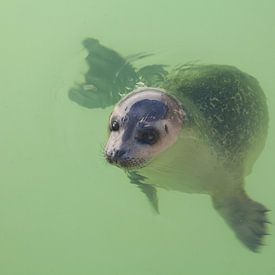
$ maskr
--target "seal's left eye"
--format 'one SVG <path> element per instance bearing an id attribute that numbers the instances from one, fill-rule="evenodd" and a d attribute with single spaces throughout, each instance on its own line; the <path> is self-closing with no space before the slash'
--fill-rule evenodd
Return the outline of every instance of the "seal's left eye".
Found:
<path id="1" fill-rule="evenodd" d="M 118 121 L 112 121 L 110 126 L 110 130 L 113 131 L 118 131 L 119 129 L 119 125 Z"/>

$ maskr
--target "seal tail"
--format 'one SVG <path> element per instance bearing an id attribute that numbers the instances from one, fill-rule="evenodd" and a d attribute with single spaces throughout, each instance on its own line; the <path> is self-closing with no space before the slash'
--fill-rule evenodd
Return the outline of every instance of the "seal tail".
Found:
<path id="1" fill-rule="evenodd" d="M 265 208 L 262 204 L 254 201 L 248 197 L 244 190 L 240 190 L 239 192 L 230 194 L 225 196 L 212 196 L 213 204 L 215 208 L 224 219 L 228 225 L 232 228 L 237 238 L 248 248 L 254 252 L 258 252 L 260 248 L 263 244 L 263 239 L 265 235 L 268 235 L 267 230 L 267 224 L 270 223 L 267 218 L 267 213 L 269 210 Z"/>

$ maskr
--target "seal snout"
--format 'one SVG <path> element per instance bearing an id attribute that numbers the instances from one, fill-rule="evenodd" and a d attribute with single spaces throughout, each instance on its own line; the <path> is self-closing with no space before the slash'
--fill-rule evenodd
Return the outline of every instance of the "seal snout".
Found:
<path id="1" fill-rule="evenodd" d="M 128 170 L 128 169 L 132 169 L 136 168 L 141 167 L 144 165 L 144 160 L 140 158 L 131 157 L 129 154 L 129 150 L 121 149 L 113 149 L 113 150 L 109 152 L 107 151 L 105 155 L 106 159 L 109 163 Z"/>
<path id="2" fill-rule="evenodd" d="M 114 164 L 119 164 L 121 162 L 125 161 L 127 159 L 126 154 L 126 150 L 122 149 L 114 149 L 110 152 L 106 152 L 106 158 L 109 163 Z"/>

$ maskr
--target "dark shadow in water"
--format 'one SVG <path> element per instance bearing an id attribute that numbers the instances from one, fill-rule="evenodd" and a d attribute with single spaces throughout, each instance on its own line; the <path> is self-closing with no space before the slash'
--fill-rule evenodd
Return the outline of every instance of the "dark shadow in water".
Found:
<path id="1" fill-rule="evenodd" d="M 168 73 L 164 65 L 149 65 L 139 68 L 140 69 L 134 67 L 133 62 L 151 55 L 152 54 L 141 53 L 132 55 L 126 58 L 123 57 L 115 51 L 105 46 L 101 45 L 99 41 L 93 38 L 88 38 L 83 41 L 83 45 L 88 53 L 86 60 L 88 66 L 88 70 L 85 75 L 85 79 L 83 83 L 75 85 L 71 90 L 70 88 L 68 95 L 71 100 L 86 108 L 104 108 L 113 105 L 119 101 L 122 96 L 132 91 L 140 81 L 147 86 L 159 86 L 158 84 L 164 81 L 165 78 Z"/>

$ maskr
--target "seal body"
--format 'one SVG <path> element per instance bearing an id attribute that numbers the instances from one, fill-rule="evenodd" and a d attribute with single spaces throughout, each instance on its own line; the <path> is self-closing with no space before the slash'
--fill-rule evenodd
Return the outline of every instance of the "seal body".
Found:
<path id="1" fill-rule="evenodd" d="M 215 208 L 233 230 L 238 238 L 252 251 L 257 251 L 266 232 L 266 215 L 267 209 L 261 204 L 250 199 L 244 191 L 244 178 L 250 173 L 254 163 L 264 147 L 268 125 L 268 114 L 265 96 L 256 79 L 232 66 L 212 65 L 199 66 L 195 65 L 181 68 L 171 73 L 159 88 L 146 88 L 135 91 L 122 100 L 115 108 L 110 120 L 110 135 L 106 148 L 106 157 L 109 162 L 125 169 L 134 183 L 139 184 L 150 199 L 156 202 L 156 194 L 154 190 L 158 187 L 190 193 L 202 193 L 210 195 Z"/>

